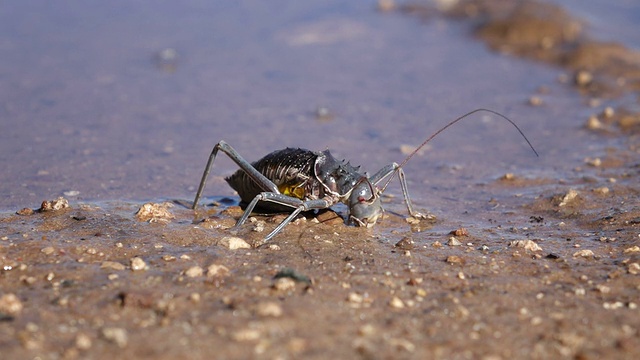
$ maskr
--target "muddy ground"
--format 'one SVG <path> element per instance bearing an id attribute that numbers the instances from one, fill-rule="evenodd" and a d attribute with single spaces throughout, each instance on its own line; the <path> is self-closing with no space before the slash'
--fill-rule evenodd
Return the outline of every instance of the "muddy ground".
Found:
<path id="1" fill-rule="evenodd" d="M 640 357 L 640 155 L 637 114 L 633 109 L 617 107 L 584 122 L 587 130 L 603 138 L 623 139 L 601 157 L 589 158 L 564 179 L 508 173 L 491 181 L 445 192 L 475 201 L 451 201 L 455 213 L 438 212 L 436 221 L 407 219 L 399 196 L 383 198 L 389 210 L 376 228 L 364 229 L 344 225 L 344 208 L 298 219 L 267 244 L 253 248 L 282 217 L 256 217 L 237 231 L 230 228 L 241 213 L 234 198 L 208 197 L 195 212 L 189 208 L 190 199 L 168 199 L 154 216 L 136 215 L 143 203 L 124 200 L 94 201 L 43 199 L 52 202 L 4 212 L 0 219 L 0 347 L 3 358 L 273 358 L 436 358 L 500 359 L 521 358 L 634 359 Z M 415 4 L 383 9 L 414 22 L 416 13 L 425 21 L 446 16 L 476 24 L 476 35 L 501 52 L 543 61 L 569 71 L 564 85 L 582 94 L 587 104 L 594 99 L 638 95 L 638 64 L 635 52 L 620 46 L 615 54 L 579 31 L 579 26 L 560 8 L 531 3 L 535 10 L 507 9 L 491 12 L 491 2 L 474 2 L 445 12 Z M 601 63 L 590 65 L 577 60 L 587 48 L 601 54 Z M 542 14 L 551 23 L 521 19 L 524 14 Z M 544 90 L 529 100 L 534 107 L 546 96 Z M 528 30 L 508 30 L 529 23 Z"/>

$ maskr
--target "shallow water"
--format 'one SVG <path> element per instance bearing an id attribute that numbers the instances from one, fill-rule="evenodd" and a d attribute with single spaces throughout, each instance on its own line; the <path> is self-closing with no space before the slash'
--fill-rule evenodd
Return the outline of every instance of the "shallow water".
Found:
<path id="1" fill-rule="evenodd" d="M 428 208 L 439 185 L 456 187 L 490 180 L 505 172 L 521 172 L 529 176 L 561 177 L 588 153 L 595 155 L 614 140 L 595 138 L 579 129 L 590 110 L 583 107 L 579 96 L 553 84 L 559 70 L 493 54 L 468 36 L 466 26 L 437 19 L 424 24 L 397 14 L 379 14 L 369 1 L 333 2 L 222 4 L 196 1 L 181 5 L 152 2 L 121 3 L 73 2 L 7 3 L 0 14 L 2 95 L 0 149 L 3 154 L 0 184 L 0 209 L 14 209 L 71 191 L 80 191 L 72 200 L 191 198 L 210 148 L 223 138 L 252 161 L 272 150 L 288 146 L 333 150 L 336 155 L 362 165 L 371 172 L 404 156 L 398 151 L 400 144 L 417 144 L 452 118 L 478 107 L 491 108 L 515 119 L 542 154 L 536 160 L 513 128 L 499 119 L 476 115 L 436 139 L 425 156 L 415 159 L 406 167 L 417 203 Z M 547 106 L 542 109 L 526 106 L 527 98 L 541 85 L 553 87 Z M 175 49 L 179 58 L 162 68 L 155 58 L 162 49 Z M 232 194 L 219 177 L 207 188 L 207 195 Z M 330 121 L 318 121 L 313 114 L 320 105 L 335 114 Z M 216 175 L 228 175 L 235 166 L 222 159 L 214 170 Z M 455 165 L 459 171 L 443 180 L 441 168 Z"/>

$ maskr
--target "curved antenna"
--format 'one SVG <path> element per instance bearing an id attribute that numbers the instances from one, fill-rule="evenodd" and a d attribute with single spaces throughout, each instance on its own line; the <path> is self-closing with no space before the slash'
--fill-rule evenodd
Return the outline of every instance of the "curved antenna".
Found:
<path id="1" fill-rule="evenodd" d="M 538 153 L 525 135 L 519 127 L 510 119 L 504 115 L 492 110 L 481 108 L 479 108 L 462 115 L 450 122 L 446 125 L 437 131 L 428 138 L 406 157 L 385 183 L 380 193 L 383 193 L 386 189 L 386 188 L 393 179 L 398 171 L 400 169 L 417 153 L 428 143 L 434 138 L 445 130 L 461 120 L 465 118 L 478 112 L 487 112 L 498 116 L 502 118 L 507 121 L 514 126 L 530 147 L 537 157 L 539 157 Z"/>

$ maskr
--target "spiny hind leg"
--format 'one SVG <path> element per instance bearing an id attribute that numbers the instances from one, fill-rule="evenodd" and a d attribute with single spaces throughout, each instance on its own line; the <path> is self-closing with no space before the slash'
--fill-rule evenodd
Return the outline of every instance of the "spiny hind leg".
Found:
<path id="1" fill-rule="evenodd" d="M 205 186 L 208 177 L 218 152 L 221 151 L 226 154 L 232 160 L 254 181 L 265 191 L 279 194 L 279 191 L 276 185 L 257 170 L 234 149 L 222 139 L 219 143 L 214 146 L 208 160 L 204 171 L 194 200 L 192 205 L 192 209 L 196 208 Z"/>

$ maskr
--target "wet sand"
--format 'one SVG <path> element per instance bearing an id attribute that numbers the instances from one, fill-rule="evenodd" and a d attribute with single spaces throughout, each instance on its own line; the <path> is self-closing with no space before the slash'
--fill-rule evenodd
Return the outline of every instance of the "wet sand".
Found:
<path id="1" fill-rule="evenodd" d="M 134 75 L 113 74 L 96 80 L 119 90 L 125 105 L 94 123 L 81 121 L 97 112 L 91 96 L 83 109 L 64 96 L 46 103 L 56 92 L 41 90 L 40 96 L 25 79 L 22 92 L 2 109 L 13 120 L 57 114 L 48 125 L 31 130 L 37 141 L 12 152 L 21 165 L 6 161 L 0 222 L 0 350 L 6 358 L 171 358 L 186 356 L 193 358 L 483 358 L 637 358 L 640 345 L 640 206 L 636 54 L 630 47 L 605 45 L 584 29 L 570 11 L 529 2 L 526 10 L 495 6 L 493 2 L 476 2 L 445 11 L 419 4 L 377 13 L 370 4 L 359 4 L 337 11 L 313 5 L 313 20 L 299 7 L 281 9 L 286 25 L 259 22 L 272 38 L 242 51 L 219 37 L 211 41 L 229 53 L 266 54 L 271 49 L 301 49 L 286 53 L 305 63 L 298 68 L 291 59 L 265 59 L 269 66 L 230 65 L 205 44 L 201 51 L 213 62 L 204 82 L 191 85 L 206 62 L 189 43 L 176 54 L 152 51 Z M 253 160 L 280 146 L 302 146 L 314 149 L 327 147 L 372 171 L 403 157 L 401 145 L 414 146 L 449 119 L 479 106 L 508 110 L 542 155 L 536 159 L 508 125 L 488 116 L 471 119 L 441 136 L 405 167 L 416 206 L 437 216 L 435 221 L 408 219 L 397 185 L 383 197 L 386 215 L 374 228 L 365 229 L 344 225 L 344 208 L 298 219 L 267 244 L 253 248 L 283 217 L 256 217 L 237 231 L 230 228 L 241 213 L 236 198 L 221 179 L 236 169 L 227 159 L 217 164 L 198 211 L 188 208 L 211 145 L 223 137 Z M 127 84 L 152 85 L 149 100 L 167 100 L 153 107 L 126 89 Z M 343 94 L 322 77 L 345 68 Z M 147 198 L 167 212 L 148 217 L 137 214 Z M 70 74 L 69 94 L 82 87 L 82 76 Z M 261 13 L 234 8 L 224 10 L 238 18 Z M 24 96 L 36 94 L 32 107 L 22 113 Z M 531 14 L 554 14 L 543 27 Z M 226 69 L 238 77 L 234 84 L 218 73 Z M 320 61 L 326 50 L 334 53 L 336 63 Z M 317 116 L 316 107 L 327 106 L 333 116 Z M 255 30 L 251 26 L 234 40 L 243 42 Z M 117 12 L 112 15 L 126 27 L 132 24 Z M 386 61 L 365 59 L 388 51 Z M 212 114 L 230 119 L 225 123 L 211 122 Z M 269 137 L 243 131 L 250 125 Z M 223 80 L 227 95 L 211 84 Z M 611 56 L 584 55 L 584 48 Z M 16 138 L 27 136 L 17 127 L 12 130 Z M 65 112 L 72 104 L 82 115 Z M 265 97 L 266 85 L 278 88 Z M 201 94 L 188 86 L 214 91 Z M 308 93 L 294 96 L 303 84 Z M 258 83 L 249 75 L 263 72 Z M 122 131 L 131 136 L 114 142 Z M 116 56 L 103 64 L 120 64 Z M 367 56 L 348 60 L 356 52 Z M 584 64 L 594 57 L 602 63 Z M 277 60 L 292 68 L 287 73 Z M 477 59 L 467 68 L 470 54 Z"/>

